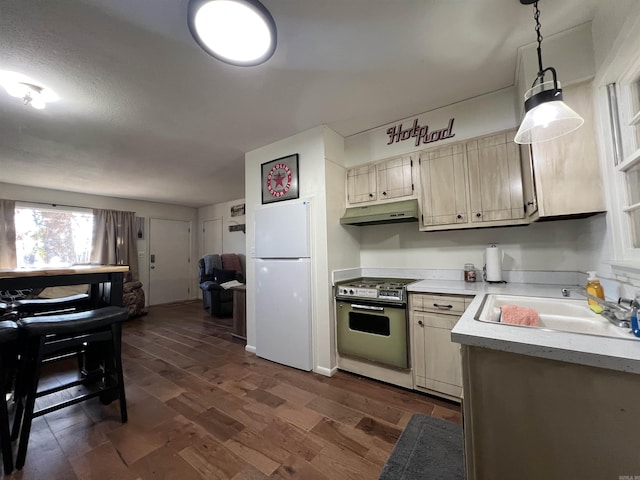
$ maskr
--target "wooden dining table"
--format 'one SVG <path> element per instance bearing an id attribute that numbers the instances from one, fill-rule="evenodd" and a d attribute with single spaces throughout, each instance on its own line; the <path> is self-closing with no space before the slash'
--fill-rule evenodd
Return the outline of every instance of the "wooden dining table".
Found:
<path id="1" fill-rule="evenodd" d="M 32 269 L 0 269 L 0 290 L 36 289 L 50 287 L 88 284 L 90 297 L 96 307 L 108 305 L 123 306 L 123 288 L 124 274 L 129 270 L 129 266 L 113 265 L 79 265 L 67 267 L 51 267 Z"/>

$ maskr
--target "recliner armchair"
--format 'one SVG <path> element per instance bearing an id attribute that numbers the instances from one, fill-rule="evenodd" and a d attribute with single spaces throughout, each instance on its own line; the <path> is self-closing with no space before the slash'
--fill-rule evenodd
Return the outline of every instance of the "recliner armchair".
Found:
<path id="1" fill-rule="evenodd" d="M 233 316 L 233 291 L 225 288 L 219 285 L 228 281 L 236 280 L 244 284 L 244 277 L 240 260 L 238 254 L 224 254 L 222 255 L 208 255 L 202 258 L 198 262 L 200 287 L 202 291 L 203 301 L 203 308 L 209 310 L 210 316 L 222 317 Z"/>

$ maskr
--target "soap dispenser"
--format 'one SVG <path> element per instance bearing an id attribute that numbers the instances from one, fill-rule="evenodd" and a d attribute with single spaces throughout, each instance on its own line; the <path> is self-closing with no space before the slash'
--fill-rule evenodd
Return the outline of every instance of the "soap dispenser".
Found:
<path id="1" fill-rule="evenodd" d="M 586 289 L 587 294 L 600 299 L 603 300 L 605 299 L 604 294 L 604 290 L 597 277 L 595 271 L 587 271 L 588 279 Z M 588 302 L 589 305 L 597 305 L 598 303 L 590 298 L 589 297 Z"/>
<path id="2" fill-rule="evenodd" d="M 639 304 L 637 298 L 633 303 L 632 307 L 632 311 L 630 319 L 630 324 L 632 333 L 637 337 L 640 337 L 640 326 L 638 320 L 638 310 Z"/>

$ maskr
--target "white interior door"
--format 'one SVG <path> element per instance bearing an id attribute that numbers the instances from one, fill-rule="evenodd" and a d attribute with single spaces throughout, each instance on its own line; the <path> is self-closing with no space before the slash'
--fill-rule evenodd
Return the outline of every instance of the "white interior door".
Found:
<path id="1" fill-rule="evenodd" d="M 149 232 L 150 251 L 149 266 L 150 270 L 149 281 L 149 305 L 155 305 L 186 300 L 190 298 L 191 269 L 190 264 L 190 222 L 185 221 L 158 219 L 151 218 Z"/>
<path id="2" fill-rule="evenodd" d="M 203 250 L 202 255 L 213 254 L 223 254 L 223 241 L 222 218 L 216 218 L 214 219 L 208 220 L 203 223 Z"/>

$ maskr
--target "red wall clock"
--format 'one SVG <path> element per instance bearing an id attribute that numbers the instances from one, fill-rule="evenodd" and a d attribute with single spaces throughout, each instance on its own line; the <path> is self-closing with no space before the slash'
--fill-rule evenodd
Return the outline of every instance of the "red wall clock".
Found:
<path id="1" fill-rule="evenodd" d="M 295 199 L 299 197 L 298 179 L 298 154 L 294 154 L 288 156 L 279 158 L 261 165 L 262 169 L 262 204 L 264 204 L 291 199 Z"/>

